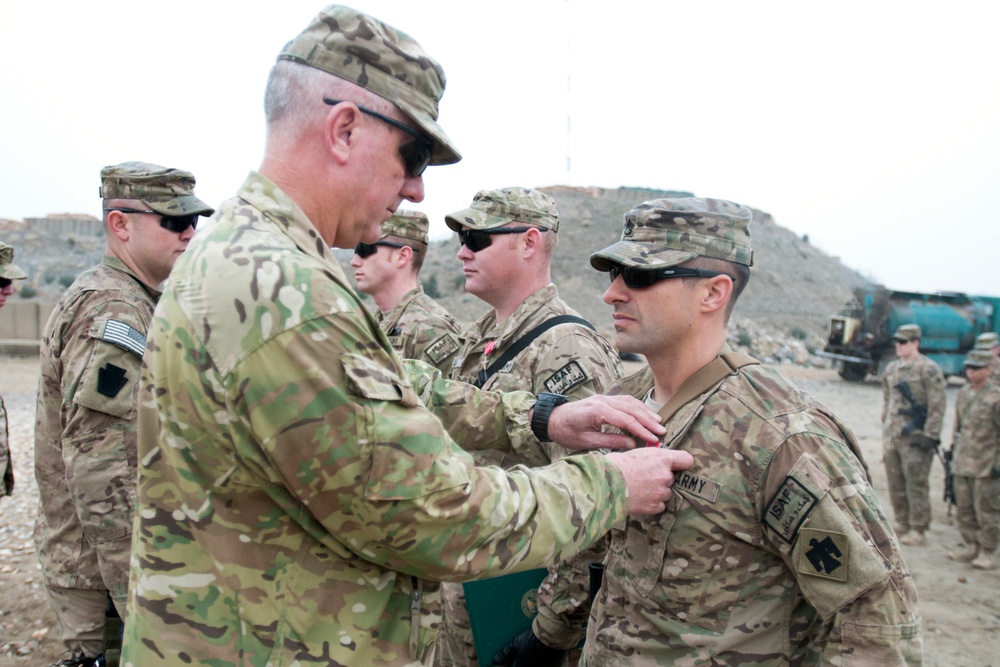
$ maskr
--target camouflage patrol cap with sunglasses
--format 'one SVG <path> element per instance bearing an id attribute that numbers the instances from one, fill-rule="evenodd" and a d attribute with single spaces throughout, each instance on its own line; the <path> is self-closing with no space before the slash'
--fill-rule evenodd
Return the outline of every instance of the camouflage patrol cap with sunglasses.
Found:
<path id="1" fill-rule="evenodd" d="M 104 167 L 101 171 L 101 181 L 100 196 L 104 199 L 119 199 L 138 200 L 155 212 L 168 216 L 200 215 L 209 217 L 215 210 L 194 195 L 195 179 L 191 172 L 135 161 Z"/>
<path id="2" fill-rule="evenodd" d="M 495 190 L 482 190 L 476 194 L 470 207 L 447 215 L 445 219 L 449 228 L 457 232 L 463 227 L 474 230 L 492 229 L 513 223 L 520 223 L 557 232 L 559 227 L 559 218 L 554 199 L 544 192 L 521 187 L 509 187 Z"/>
<path id="3" fill-rule="evenodd" d="M 967 355 L 962 366 L 977 368 L 992 366 L 994 359 L 992 352 L 988 350 L 972 349 Z"/>
<path id="4" fill-rule="evenodd" d="M 311 66 L 356 84 L 393 103 L 419 126 L 434 143 L 430 164 L 436 165 L 456 163 L 462 159 L 460 154 L 437 122 L 439 113 L 438 104 L 444 92 L 446 80 L 443 68 L 409 35 L 357 10 L 338 5 L 330 5 L 323 9 L 300 34 L 287 43 L 278 55 L 278 60 L 287 60 Z"/>
<path id="5" fill-rule="evenodd" d="M 0 241 L 0 279 L 11 280 L 22 280 L 28 277 L 21 268 L 14 264 L 14 248 Z"/>
<path id="6" fill-rule="evenodd" d="M 424 244 L 428 244 L 428 237 L 429 221 L 428 216 L 420 212 L 401 209 L 381 225 L 382 238 L 390 235 L 410 239 Z"/>
<path id="7" fill-rule="evenodd" d="M 892 337 L 894 341 L 905 343 L 921 338 L 922 334 L 921 328 L 915 324 L 905 324 L 898 327 Z"/>

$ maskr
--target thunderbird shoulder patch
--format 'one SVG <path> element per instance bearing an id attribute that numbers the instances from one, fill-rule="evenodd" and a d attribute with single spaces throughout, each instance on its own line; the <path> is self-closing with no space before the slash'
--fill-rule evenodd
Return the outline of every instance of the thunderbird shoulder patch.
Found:
<path id="1" fill-rule="evenodd" d="M 785 541 L 790 544 L 794 542 L 800 527 L 819 500 L 804 486 L 793 477 L 788 476 L 768 503 L 765 515 L 765 523 Z"/>
<path id="2" fill-rule="evenodd" d="M 848 581 L 849 541 L 847 536 L 843 534 L 813 529 L 802 529 L 800 533 L 801 545 L 801 551 L 797 567 L 798 572 L 807 575 L 825 578 L 843 582 Z"/>

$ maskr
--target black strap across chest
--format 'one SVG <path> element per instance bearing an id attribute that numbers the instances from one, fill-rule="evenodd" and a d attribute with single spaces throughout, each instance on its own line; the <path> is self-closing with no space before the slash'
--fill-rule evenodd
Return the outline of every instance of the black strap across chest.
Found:
<path id="1" fill-rule="evenodd" d="M 553 327 L 566 323 L 578 323 L 596 332 L 596 329 L 590 322 L 580 317 L 569 315 L 561 315 L 549 319 L 525 333 L 498 358 L 484 370 L 480 370 L 474 383 L 477 388 L 481 388 L 491 377 L 527 347 L 541 334 Z"/>

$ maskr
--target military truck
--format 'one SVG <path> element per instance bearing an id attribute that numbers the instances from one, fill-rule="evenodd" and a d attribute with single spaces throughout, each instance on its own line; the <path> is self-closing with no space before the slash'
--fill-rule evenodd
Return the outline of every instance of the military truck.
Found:
<path id="1" fill-rule="evenodd" d="M 946 375 L 961 375 L 964 356 L 974 345 L 976 335 L 990 331 L 1000 332 L 1000 298 L 951 292 L 921 293 L 891 290 L 881 286 L 866 286 L 854 290 L 854 297 L 839 314 L 831 318 L 827 346 L 817 354 L 840 361 L 839 374 L 847 380 L 861 382 L 870 374 L 881 375 L 888 363 L 896 357 L 892 335 L 900 325 L 914 323 L 920 326 L 922 331 L 920 351 L 938 364 Z"/>

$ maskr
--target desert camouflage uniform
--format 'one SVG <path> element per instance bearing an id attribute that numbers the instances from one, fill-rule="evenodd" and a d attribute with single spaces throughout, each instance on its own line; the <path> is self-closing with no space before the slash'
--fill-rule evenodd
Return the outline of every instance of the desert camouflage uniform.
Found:
<path id="1" fill-rule="evenodd" d="M 995 359 L 993 363 L 992 370 L 990 375 L 989 382 L 997 386 L 1000 386 L 1000 360 Z"/>
<path id="2" fill-rule="evenodd" d="M 890 363 L 883 376 L 883 410 L 882 414 L 884 454 L 888 488 L 896 522 L 900 530 L 914 529 L 921 532 L 928 528 L 931 518 L 928 479 L 935 452 L 909 445 L 913 437 L 924 434 L 939 441 L 946 406 L 945 379 L 938 365 L 919 352 L 909 363 L 899 358 Z M 923 429 L 914 431 L 905 436 L 901 433 L 912 418 L 899 412 L 912 409 L 910 404 L 896 386 L 903 381 L 907 382 L 917 403 L 927 406 L 927 417 Z"/>
<path id="3" fill-rule="evenodd" d="M 915 587 L 902 558 L 893 530 L 882 512 L 854 437 L 843 423 L 773 370 L 754 365 L 730 376 L 682 408 L 668 422 L 664 445 L 692 453 L 696 466 L 678 475 L 666 513 L 653 517 L 629 518 L 624 527 L 614 528 L 602 588 L 592 610 L 582 664 L 588 667 L 731 665 L 881 665 L 920 664 L 922 648 Z M 614 391 L 646 400 L 654 382 L 648 367 L 624 380 Z"/>
<path id="4" fill-rule="evenodd" d="M 12 495 L 14 487 L 14 477 L 13 462 L 10 456 L 8 440 L 8 429 L 7 418 L 2 396 L 0 396 L 0 497 Z"/>
<path id="5" fill-rule="evenodd" d="M 616 351 L 605 339 L 580 323 L 565 323 L 543 332 L 523 351 L 487 380 L 482 388 L 497 391 L 530 390 L 534 395 L 543 392 L 559 393 L 577 399 L 604 392 L 624 373 Z M 550 568 L 550 573 L 539 589 L 539 613 L 534 624 L 536 634 L 548 647 L 569 649 L 581 641 L 588 611 L 589 587 L 589 563 L 602 561 L 606 550 L 606 540 L 601 540 L 570 561 Z M 559 298 L 556 285 L 550 284 L 528 297 L 501 325 L 496 322 L 495 312 L 491 310 L 463 333 L 466 343 L 457 359 L 452 378 L 470 383 L 475 382 L 479 371 L 484 370 L 531 329 L 556 316 L 580 315 Z M 475 666 L 477 660 L 462 586 L 446 584 L 443 589 L 446 630 L 440 664 L 450 666 Z M 569 451 L 554 443 L 546 443 L 543 459 L 527 459 L 495 451 L 472 453 L 479 463 L 508 467 L 515 464 L 544 465 L 569 455 Z M 487 345 L 496 347 L 488 354 L 484 353 Z M 484 663 L 493 656 L 482 656 Z"/>
<path id="6" fill-rule="evenodd" d="M 377 313 L 379 324 L 387 334 L 391 344 L 401 358 L 417 359 L 436 367 L 446 376 L 450 373 L 453 358 L 460 348 L 460 327 L 450 313 L 434 300 L 425 294 L 421 285 L 408 292 L 389 313 Z"/>
<path id="7" fill-rule="evenodd" d="M 60 300 L 46 326 L 42 341 L 35 437 L 35 474 L 40 495 L 34 535 L 45 584 L 68 644 L 74 636 L 85 642 L 86 655 L 101 653 L 105 603 L 109 592 L 124 619 L 129 571 L 129 556 L 135 500 L 136 440 L 136 397 L 146 333 L 159 292 L 147 288 L 117 257 L 105 256 L 99 265 L 81 274 Z"/>
<path id="8" fill-rule="evenodd" d="M 461 580 L 531 568 L 568 557 L 625 517 L 624 478 L 600 455 L 586 454 L 548 470 L 477 468 L 425 405 L 433 407 L 465 447 L 487 446 L 510 430 L 515 447 L 528 432 L 524 408 L 532 404 L 530 394 L 472 394 L 472 387 L 442 380 L 439 371 L 415 361 L 402 362 L 304 213 L 275 184 L 252 172 L 236 197 L 221 205 L 213 231 L 195 238 L 178 262 L 154 318 L 141 390 L 139 504 L 123 665 L 360 665 L 375 667 L 432 664 L 436 638 L 434 581 Z"/>
<path id="9" fill-rule="evenodd" d="M 952 467 L 954 478 L 958 524 L 962 536 L 967 545 L 978 545 L 983 553 L 994 553 L 1000 545 L 1000 479 L 994 477 L 993 472 L 1000 464 L 1000 387 L 989 383 L 977 392 L 968 384 L 960 390 L 956 399 Z"/>

